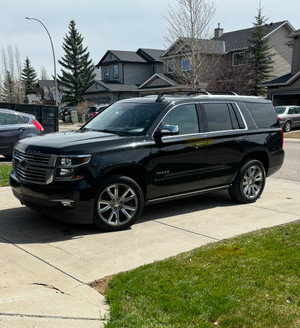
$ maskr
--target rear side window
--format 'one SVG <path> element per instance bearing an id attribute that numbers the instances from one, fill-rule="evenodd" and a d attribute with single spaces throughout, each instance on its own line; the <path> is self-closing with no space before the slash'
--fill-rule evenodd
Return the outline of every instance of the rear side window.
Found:
<path id="1" fill-rule="evenodd" d="M 268 103 L 254 103 L 246 102 L 245 104 L 249 111 L 258 128 L 266 128 L 274 126 L 278 126 L 278 121 L 277 116 L 274 109 L 272 105 Z"/>
<path id="2" fill-rule="evenodd" d="M 203 105 L 204 112 L 207 120 L 207 128 L 208 132 L 219 131 L 224 131 L 228 130 L 244 128 L 244 126 L 240 126 L 238 121 L 238 117 L 231 104 L 221 103 L 207 103 Z"/>

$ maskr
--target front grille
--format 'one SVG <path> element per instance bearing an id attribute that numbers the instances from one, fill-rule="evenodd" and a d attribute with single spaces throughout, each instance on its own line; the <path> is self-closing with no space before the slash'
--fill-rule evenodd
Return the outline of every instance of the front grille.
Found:
<path id="1" fill-rule="evenodd" d="M 46 155 L 38 153 L 29 153 L 15 149 L 13 156 L 13 160 L 14 172 L 21 182 L 22 181 L 39 184 L 48 184 L 52 182 L 54 174 L 56 157 L 52 155 Z"/>

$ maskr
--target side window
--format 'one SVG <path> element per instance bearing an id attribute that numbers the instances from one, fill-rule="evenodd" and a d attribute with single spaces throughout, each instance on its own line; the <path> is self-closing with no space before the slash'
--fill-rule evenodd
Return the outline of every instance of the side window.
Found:
<path id="1" fill-rule="evenodd" d="M 296 114 L 300 114 L 300 107 L 296 107 Z"/>
<path id="2" fill-rule="evenodd" d="M 9 125 L 20 124 L 24 123 L 21 117 L 21 116 L 13 114 L 7 113 L 0 113 L 0 125 Z"/>
<path id="3" fill-rule="evenodd" d="M 165 117 L 162 122 L 162 126 L 167 125 L 177 125 L 179 128 L 179 133 L 180 135 L 197 133 L 199 132 L 199 128 L 197 112 L 196 108 L 194 104 L 187 104 L 185 105 L 180 105 L 172 109 Z"/>
<path id="4" fill-rule="evenodd" d="M 234 128 L 239 128 L 237 118 L 234 112 L 232 107 L 224 103 L 205 103 L 207 104 L 203 104 L 203 106 L 207 121 L 208 132 L 218 131 L 231 130 Z"/>
<path id="5" fill-rule="evenodd" d="M 270 103 L 263 103 L 245 102 L 245 104 L 250 113 L 258 128 L 266 128 L 274 126 L 278 126 L 278 121 L 277 116 L 273 107 Z"/>
<path id="6" fill-rule="evenodd" d="M 289 108 L 288 114 L 296 114 L 297 112 L 296 107 L 293 107 Z"/>

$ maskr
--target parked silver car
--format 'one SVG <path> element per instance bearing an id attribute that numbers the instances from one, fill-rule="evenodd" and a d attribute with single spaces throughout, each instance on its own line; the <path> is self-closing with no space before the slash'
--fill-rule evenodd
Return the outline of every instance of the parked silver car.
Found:
<path id="1" fill-rule="evenodd" d="M 285 132 L 290 132 L 292 128 L 296 127 L 300 127 L 300 106 L 290 105 L 288 106 L 275 106 L 275 110 L 279 119 L 280 125 L 282 127 Z"/>
<path id="2" fill-rule="evenodd" d="M 8 158 L 11 158 L 14 146 L 16 142 L 22 139 L 29 137 L 42 135 L 44 133 L 44 129 L 40 123 L 39 123 L 34 115 L 26 114 L 28 113 L 19 112 L 7 109 L 0 109 L 0 155 L 3 155 Z"/>

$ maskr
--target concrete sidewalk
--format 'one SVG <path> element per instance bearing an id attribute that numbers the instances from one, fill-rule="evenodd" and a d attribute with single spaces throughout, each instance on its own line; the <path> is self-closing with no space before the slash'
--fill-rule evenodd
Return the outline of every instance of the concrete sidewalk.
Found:
<path id="1" fill-rule="evenodd" d="M 226 192 L 213 193 L 187 199 L 146 207 L 141 219 L 130 230 L 111 233 L 104 233 L 91 226 L 81 226 L 63 223 L 42 216 L 24 207 L 14 198 L 9 187 L 0 188 L 0 245 L 1 249 L 0 266 L 0 328 L 31 327 L 47 328 L 58 327 L 62 328 L 77 327 L 103 327 L 103 322 L 110 312 L 103 296 L 87 285 L 94 280 L 178 254 L 206 244 L 254 230 L 295 221 L 300 219 L 300 183 L 291 181 L 269 178 L 263 195 L 256 203 L 247 205 L 237 205 L 230 200 Z"/>

